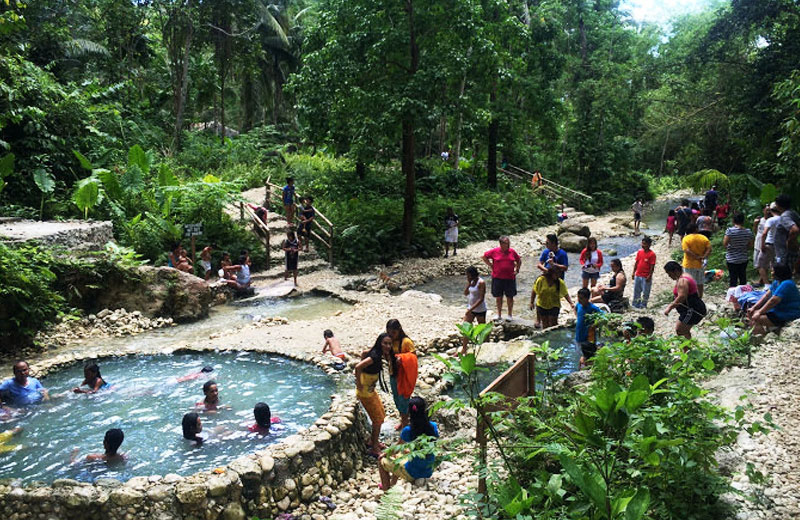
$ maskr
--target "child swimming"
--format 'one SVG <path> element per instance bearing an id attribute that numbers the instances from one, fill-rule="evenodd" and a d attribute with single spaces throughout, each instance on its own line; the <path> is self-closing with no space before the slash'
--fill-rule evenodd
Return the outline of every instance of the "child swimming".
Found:
<path id="1" fill-rule="evenodd" d="M 276 416 L 272 416 L 270 408 L 266 403 L 260 402 L 255 405 L 253 412 L 256 423 L 248 427 L 248 431 L 266 435 L 270 433 L 270 428 L 272 424 L 277 424 L 281 423 L 281 419 Z"/>
<path id="2" fill-rule="evenodd" d="M 206 376 L 206 377 L 215 370 L 212 366 L 204 366 L 200 371 L 187 374 L 176 379 L 178 383 L 197 379 Z"/>
<path id="3" fill-rule="evenodd" d="M 184 415 L 182 421 L 182 426 L 183 438 L 189 440 L 194 441 L 197 445 L 201 445 L 204 441 L 204 439 L 198 435 L 202 430 L 202 424 L 199 415 L 193 411 Z"/>
<path id="4" fill-rule="evenodd" d="M 197 406 L 203 406 L 206 411 L 216 411 L 220 406 L 219 392 L 217 384 L 214 380 L 209 380 L 202 387 L 205 397 L 203 401 L 197 403 Z"/>
<path id="5" fill-rule="evenodd" d="M 104 461 L 108 463 L 117 462 L 124 462 L 126 458 L 123 454 L 119 453 L 118 450 L 124 439 L 124 434 L 122 430 L 117 428 L 106 430 L 103 442 L 104 453 L 86 455 L 86 461 Z"/>
<path id="6" fill-rule="evenodd" d="M 73 393 L 80 393 L 91 394 L 103 389 L 108 388 L 110 385 L 104 381 L 100 373 L 99 365 L 92 363 L 84 366 L 84 381 L 77 387 L 73 388 Z M 81 389 L 85 385 L 89 387 L 86 389 Z"/>

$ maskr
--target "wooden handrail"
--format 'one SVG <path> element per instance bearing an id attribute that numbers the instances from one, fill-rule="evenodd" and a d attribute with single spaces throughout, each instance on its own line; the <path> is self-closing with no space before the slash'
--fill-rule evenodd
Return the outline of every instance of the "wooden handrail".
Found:
<path id="1" fill-rule="evenodd" d="M 329 239 L 327 241 L 312 230 L 309 232 L 322 243 L 328 250 L 328 260 L 332 268 L 334 265 L 333 242 L 334 232 L 334 225 L 329 219 L 314 206 L 312 206 L 315 212 L 315 217 L 312 224 L 321 233 Z M 266 195 L 266 199 L 275 203 L 279 206 L 283 206 L 282 193 L 283 187 L 271 182 L 268 178 L 265 182 Z M 299 212 L 295 212 L 295 220 L 299 221 Z M 327 225 L 327 230 L 321 221 Z"/>
<path id="2" fill-rule="evenodd" d="M 547 178 L 542 178 L 543 184 L 551 184 L 562 190 L 566 191 L 570 193 L 587 199 L 591 199 L 592 197 L 579 191 L 573 189 L 562 185 L 551 180 Z M 532 178 L 534 174 L 516 166 L 507 163 L 507 169 L 511 169 L 516 170 L 516 172 L 508 172 L 513 174 L 516 173 L 519 177 L 520 173 L 526 175 Z"/>

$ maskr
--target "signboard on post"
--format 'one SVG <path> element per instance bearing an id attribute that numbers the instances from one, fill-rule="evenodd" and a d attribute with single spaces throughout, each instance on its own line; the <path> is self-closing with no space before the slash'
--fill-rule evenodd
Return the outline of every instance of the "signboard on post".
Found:
<path id="1" fill-rule="evenodd" d="M 199 236 L 203 235 L 203 223 L 196 223 L 192 224 L 184 224 L 183 226 L 184 232 L 183 237 L 192 237 Z"/>
<path id="2" fill-rule="evenodd" d="M 195 236 L 203 236 L 203 223 L 183 224 L 184 233 L 184 237 L 191 237 L 191 248 L 192 260 L 193 266 L 196 262 L 196 243 Z"/>

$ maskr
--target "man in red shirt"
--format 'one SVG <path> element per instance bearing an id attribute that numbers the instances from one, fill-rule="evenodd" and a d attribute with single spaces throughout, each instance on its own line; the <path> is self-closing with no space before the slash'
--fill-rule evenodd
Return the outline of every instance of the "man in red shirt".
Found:
<path id="1" fill-rule="evenodd" d="M 517 294 L 516 281 L 516 276 L 519 272 L 521 264 L 521 258 L 515 250 L 510 247 L 510 240 L 508 236 L 501 236 L 499 241 L 500 246 L 484 253 L 483 260 L 491 269 L 492 284 L 491 291 L 496 300 L 497 314 L 497 320 L 502 319 L 503 296 L 507 297 L 508 319 L 513 319 L 513 298 Z"/>
<path id="2" fill-rule="evenodd" d="M 652 278 L 656 263 L 656 257 L 655 252 L 651 250 L 652 239 L 646 235 L 641 242 L 642 247 L 637 253 L 634 268 L 634 286 L 633 307 L 640 308 L 646 308 L 649 298 L 652 282 Z"/>

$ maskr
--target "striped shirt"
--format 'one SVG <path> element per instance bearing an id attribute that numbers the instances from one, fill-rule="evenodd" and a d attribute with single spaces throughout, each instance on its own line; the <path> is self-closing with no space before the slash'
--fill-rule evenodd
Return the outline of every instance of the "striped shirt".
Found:
<path id="1" fill-rule="evenodd" d="M 732 227 L 727 229 L 725 235 L 730 240 L 726 249 L 726 262 L 733 264 L 738 264 L 747 263 L 749 259 L 749 242 L 755 238 L 751 230 L 741 227 Z"/>

